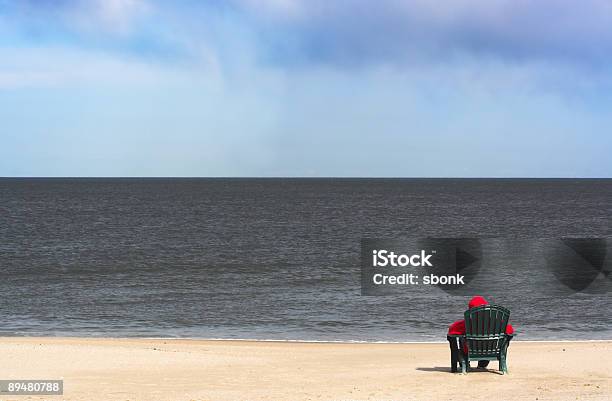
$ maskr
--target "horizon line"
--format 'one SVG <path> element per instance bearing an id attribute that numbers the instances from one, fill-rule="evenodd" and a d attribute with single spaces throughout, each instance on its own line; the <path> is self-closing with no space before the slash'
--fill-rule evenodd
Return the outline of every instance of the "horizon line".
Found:
<path id="1" fill-rule="evenodd" d="M 573 177 L 555 176 L 551 177 L 541 176 L 444 176 L 131 176 L 128 175 L 124 176 L 0 176 L 0 179 L 384 179 L 391 180 L 414 179 L 437 179 L 442 180 L 446 179 L 469 180 L 481 180 L 485 179 L 508 180 L 524 179 L 543 180 L 611 180 L 612 176 L 606 177 L 602 176 L 586 177 Z"/>

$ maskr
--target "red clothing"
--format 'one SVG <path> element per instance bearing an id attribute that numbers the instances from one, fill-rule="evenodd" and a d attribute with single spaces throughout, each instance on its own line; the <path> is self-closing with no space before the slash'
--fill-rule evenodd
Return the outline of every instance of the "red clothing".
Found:
<path id="1" fill-rule="evenodd" d="M 463 319 L 450 324 L 448 331 L 448 335 L 462 335 L 466 333 L 465 325 L 465 321 Z M 474 296 L 469 302 L 468 307 L 469 309 L 488 304 L 488 302 L 481 296 Z M 506 329 L 506 334 L 510 335 L 514 333 L 514 330 L 511 324 L 507 324 Z"/>

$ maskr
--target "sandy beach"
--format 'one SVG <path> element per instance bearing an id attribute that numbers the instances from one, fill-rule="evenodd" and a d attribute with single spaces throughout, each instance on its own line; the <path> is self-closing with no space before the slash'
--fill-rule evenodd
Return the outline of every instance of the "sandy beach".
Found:
<path id="1" fill-rule="evenodd" d="M 0 343 L 0 379 L 64 379 L 64 396 L 20 396 L 0 399 L 125 400 L 490 400 L 493 393 L 496 399 L 515 400 L 608 400 L 612 398 L 612 342 L 514 342 L 509 349 L 509 375 L 498 375 L 496 362 L 486 371 L 473 371 L 466 375 L 449 373 L 449 354 L 447 344 L 385 344 L 307 343 L 144 339 L 22 338 L 1 338 Z"/>

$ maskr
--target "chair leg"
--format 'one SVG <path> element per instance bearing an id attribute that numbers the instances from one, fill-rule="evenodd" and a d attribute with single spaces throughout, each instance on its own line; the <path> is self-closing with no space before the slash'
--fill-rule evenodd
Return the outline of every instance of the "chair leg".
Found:
<path id="1" fill-rule="evenodd" d="M 460 359 L 461 369 L 461 373 L 466 375 L 469 370 L 469 362 L 467 356 L 465 355 L 461 352 Z"/>
<path id="2" fill-rule="evenodd" d="M 500 369 L 502 372 L 502 374 L 508 374 L 507 359 L 507 351 L 509 343 L 509 340 L 507 340 L 500 353 L 499 365 Z"/>
<path id="3" fill-rule="evenodd" d="M 458 341 L 458 358 L 461 365 L 461 372 L 462 374 L 466 374 L 470 368 L 468 355 L 464 352 L 465 348 L 465 346 L 464 342 L 460 339 Z"/>
<path id="4" fill-rule="evenodd" d="M 507 374 L 508 372 L 507 364 L 505 356 L 502 356 L 499 361 L 500 368 L 499 368 L 502 373 L 503 374 Z"/>

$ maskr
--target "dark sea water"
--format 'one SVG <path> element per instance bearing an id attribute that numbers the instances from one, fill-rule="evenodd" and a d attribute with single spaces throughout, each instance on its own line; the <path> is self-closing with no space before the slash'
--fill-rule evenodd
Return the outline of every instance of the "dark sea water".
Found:
<path id="1" fill-rule="evenodd" d="M 451 295 L 435 287 L 418 287 L 393 296 L 369 297 L 360 295 L 360 238 L 442 237 L 498 237 L 519 239 L 528 249 L 532 238 L 587 237 L 612 237 L 612 180 L 320 179 L 0 179 L 0 335 L 150 336 L 314 340 L 419 341 L 444 340 L 447 324 L 462 317 L 469 294 Z M 609 290 L 594 294 L 562 292 L 547 285 L 554 278 L 532 258 L 533 249 L 519 258 L 515 249 L 491 262 L 481 280 L 486 283 L 484 296 L 512 310 L 511 320 L 523 339 L 612 339 L 612 295 Z"/>

